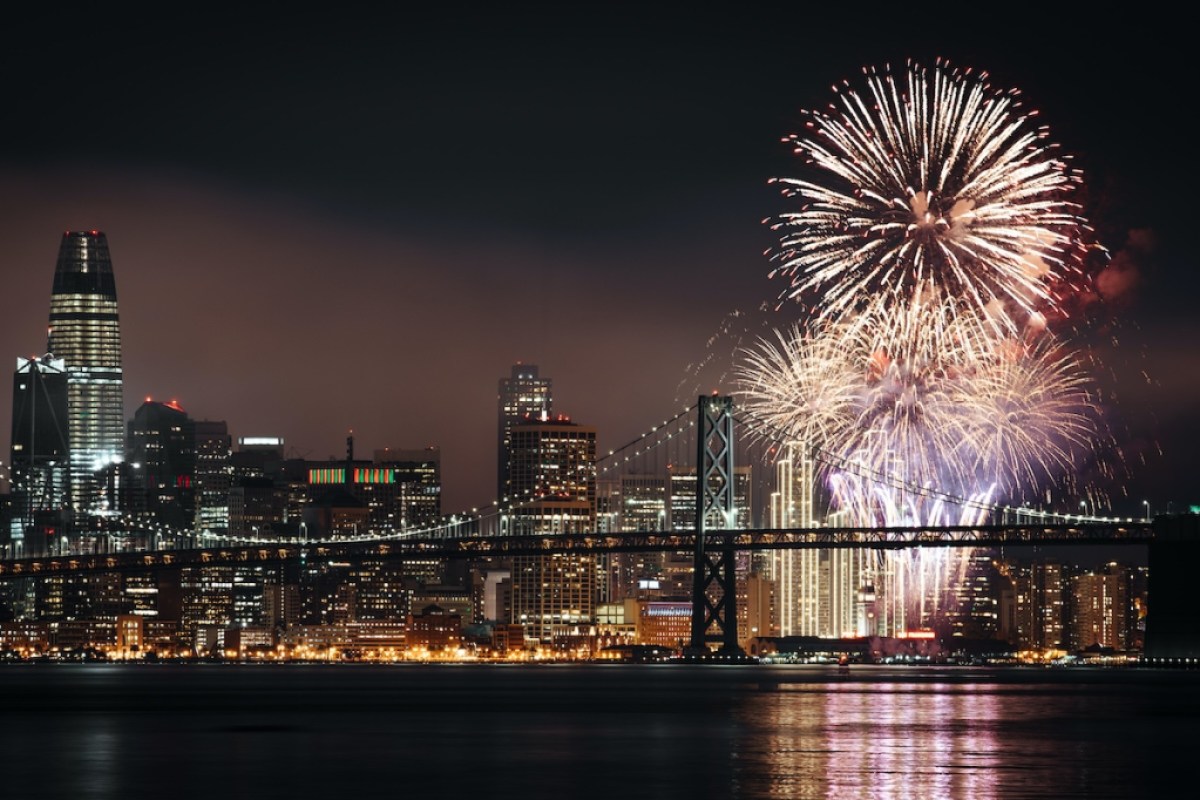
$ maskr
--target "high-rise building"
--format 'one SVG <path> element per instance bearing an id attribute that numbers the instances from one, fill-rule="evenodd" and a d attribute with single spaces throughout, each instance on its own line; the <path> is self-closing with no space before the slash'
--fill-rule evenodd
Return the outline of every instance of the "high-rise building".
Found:
<path id="1" fill-rule="evenodd" d="M 516 496 L 528 498 L 507 513 L 506 526 L 512 534 L 556 534 L 594 531 L 596 522 L 596 430 L 561 417 L 553 421 L 528 420 L 512 427 L 510 439 L 510 485 Z M 512 621 L 524 627 L 526 638 L 547 642 L 592 623 L 597 589 L 597 562 L 592 555 L 563 554 L 559 555 L 514 557 L 512 565 Z"/>
<path id="2" fill-rule="evenodd" d="M 374 460 L 355 459 L 349 449 L 346 458 L 339 460 L 303 461 L 305 496 L 299 504 L 301 516 L 322 497 L 328 498 L 330 489 L 337 487 L 342 494 L 352 496 L 367 509 L 366 528 L 376 533 L 417 530 L 424 526 L 435 524 L 441 513 L 440 449 L 435 446 L 422 449 L 383 449 L 374 451 Z"/>
<path id="3" fill-rule="evenodd" d="M 99 476 L 123 458 L 125 433 L 121 344 L 115 283 L 107 238 L 102 231 L 66 231 L 62 238 L 54 278 L 49 317 L 48 352 L 64 361 L 68 377 L 68 432 L 71 456 L 71 501 L 76 517 L 111 511 Z"/>
<path id="4" fill-rule="evenodd" d="M 13 388 L 11 451 L 11 517 L 8 552 L 14 556 L 47 552 L 61 537 L 68 521 L 70 456 L 68 432 L 68 379 L 63 360 L 48 355 L 41 358 L 18 358 Z"/>
<path id="5" fill-rule="evenodd" d="M 551 379 L 539 377 L 538 365 L 518 363 L 512 366 L 510 378 L 500 378 L 498 396 L 498 467 L 497 500 L 503 503 L 505 497 L 511 495 L 509 464 L 510 432 L 513 426 L 519 422 L 530 419 L 548 419 L 552 411 Z"/>
<path id="6" fill-rule="evenodd" d="M 232 471 L 231 459 L 232 445 L 226 422 L 222 421 L 199 420 L 194 423 L 195 433 L 195 525 L 198 530 L 223 533 L 229 530 L 229 500 Z"/>
<path id="7" fill-rule="evenodd" d="M 229 531 L 234 534 L 258 534 L 289 521 L 289 485 L 284 476 L 284 438 L 275 436 L 239 436 L 237 449 L 230 454 L 231 484 L 229 498 Z"/>
<path id="8" fill-rule="evenodd" d="M 386 448 L 374 451 L 374 466 L 390 473 L 396 488 L 394 503 L 380 527 L 391 530 L 410 530 L 433 524 L 441 517 L 441 457 L 440 448 L 431 446 L 421 449 L 400 449 Z"/>
<path id="9" fill-rule="evenodd" d="M 1098 647 L 1123 652 L 1131 649 L 1135 619 L 1130 591 L 1132 572 L 1130 568 L 1116 563 L 1108 563 L 1103 569 L 1086 572 L 1075 577 L 1071 582 L 1074 610 L 1071 643 L 1074 649 L 1081 650 Z"/>
<path id="10" fill-rule="evenodd" d="M 135 507 L 129 511 L 148 514 L 159 524 L 177 530 L 190 530 L 195 520 L 195 425 L 183 408 L 174 401 L 163 403 L 147 398 L 128 423 L 128 442 L 127 461 L 131 469 Z"/>
<path id="11" fill-rule="evenodd" d="M 635 474 L 621 475 L 609 488 L 609 515 L 616 518 L 606 523 L 605 530 L 628 532 L 665 530 L 667 522 L 667 480 L 665 475 Z M 637 597 L 642 587 L 661 586 L 664 575 L 664 553 L 635 553 L 612 553 L 609 558 L 607 602 L 618 602 L 628 598 Z M 606 521 L 602 514 L 601 522 Z"/>
<path id="12" fill-rule="evenodd" d="M 781 550 L 771 553 L 771 577 L 775 584 L 778 634 L 784 636 L 821 636 L 820 622 L 821 594 L 821 561 L 837 557 L 835 552 L 803 548 L 794 550 Z M 784 449 L 776 466 L 776 490 L 770 497 L 770 528 L 814 528 L 814 464 L 810 454 L 800 443 L 791 443 Z"/>
<path id="13" fill-rule="evenodd" d="M 1068 572 L 1062 563 L 1050 560 L 1037 560 L 1029 563 L 1017 562 L 1003 562 L 999 571 L 1014 586 L 1011 597 L 1012 609 L 1005 609 L 1001 616 L 1010 620 L 1008 639 L 1020 650 L 1043 652 L 1062 651 L 1066 647 L 1067 631 L 1066 605 L 1064 601 L 1069 582 Z"/>

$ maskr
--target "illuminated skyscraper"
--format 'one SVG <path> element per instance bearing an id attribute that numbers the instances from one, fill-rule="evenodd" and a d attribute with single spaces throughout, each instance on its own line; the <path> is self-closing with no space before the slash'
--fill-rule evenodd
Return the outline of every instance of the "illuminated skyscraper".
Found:
<path id="1" fill-rule="evenodd" d="M 49 317 L 48 351 L 64 361 L 68 377 L 68 419 L 71 471 L 71 504 L 77 516 L 108 511 L 100 477 L 110 465 L 122 460 L 125 438 L 121 346 L 116 290 L 106 234 L 94 231 L 68 231 L 63 234 L 54 278 Z"/>
<path id="2" fill-rule="evenodd" d="M 1097 646 L 1123 652 L 1130 648 L 1134 618 L 1130 593 L 1132 571 L 1128 567 L 1115 563 L 1109 563 L 1102 570 L 1085 572 L 1073 578 L 1070 582 L 1074 615 L 1069 640 L 1073 650 L 1082 650 Z"/>
<path id="3" fill-rule="evenodd" d="M 523 502 L 508 515 L 507 524 L 513 534 L 562 534 L 594 531 L 596 523 L 596 430 L 561 418 L 554 421 L 527 421 L 514 426 L 511 432 L 511 487 L 523 497 L 537 498 Z M 589 625 L 593 620 L 597 587 L 597 563 L 594 555 L 560 554 L 544 556 L 521 556 L 512 558 L 512 586 L 513 622 L 524 626 L 526 638 L 548 642 L 558 635 Z"/>
<path id="4" fill-rule="evenodd" d="M 30 555 L 45 552 L 55 544 L 65 525 L 69 483 L 69 446 L 67 424 L 67 376 L 63 362 L 48 355 L 41 358 L 18 358 L 13 391 L 11 451 L 12 481 L 12 509 L 9 553 L 13 555 Z"/>
<path id="5" fill-rule="evenodd" d="M 200 420 L 195 422 L 195 471 L 196 485 L 195 492 L 196 504 L 195 525 L 197 529 L 225 533 L 229 527 L 229 499 L 232 470 L 231 463 L 232 441 L 225 421 Z"/>
<path id="6" fill-rule="evenodd" d="M 794 550 L 779 550 L 771 554 L 772 577 L 776 585 L 779 634 L 783 636 L 807 636 L 834 635 L 831 631 L 822 632 L 820 625 L 821 591 L 821 563 L 839 557 L 833 552 L 806 548 Z M 777 488 L 770 498 L 770 527 L 777 529 L 798 528 L 812 528 L 815 524 L 813 509 L 814 467 L 812 458 L 800 443 L 789 443 L 776 464 Z"/>
<path id="7" fill-rule="evenodd" d="M 500 378 L 498 396 L 498 474 L 497 499 L 501 501 L 510 493 L 510 468 L 509 459 L 511 430 L 515 424 L 528 419 L 548 419 L 552 409 L 551 378 L 540 378 L 537 365 L 519 363 L 512 366 L 510 378 Z"/>

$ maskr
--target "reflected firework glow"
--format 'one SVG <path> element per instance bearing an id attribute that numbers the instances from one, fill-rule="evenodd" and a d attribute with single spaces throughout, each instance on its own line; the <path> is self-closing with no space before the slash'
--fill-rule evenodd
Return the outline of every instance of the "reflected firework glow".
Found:
<path id="1" fill-rule="evenodd" d="M 1004 765 L 998 753 L 1003 749 L 994 732 L 994 722 L 1005 717 L 1006 688 L 994 685 L 962 686 L 935 683 L 927 686 L 898 684 L 879 690 L 868 684 L 830 683 L 818 687 L 783 684 L 759 697 L 743 714 L 748 729 L 764 738 L 754 748 L 742 746 L 741 786 L 752 795 L 830 798 L 967 797 L 983 800 L 1005 794 L 997 785 L 994 770 Z M 1037 776 L 1017 777 L 1016 781 L 1029 781 L 1019 789 L 1037 786 Z"/>

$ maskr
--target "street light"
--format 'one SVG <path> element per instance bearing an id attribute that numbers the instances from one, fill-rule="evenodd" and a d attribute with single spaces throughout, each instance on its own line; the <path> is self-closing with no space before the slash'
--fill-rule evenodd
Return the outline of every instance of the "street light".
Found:
<path id="1" fill-rule="evenodd" d="M 1143 500 L 1142 503 L 1144 507 L 1144 521 L 1149 523 L 1150 519 L 1150 505 L 1148 500 Z"/>

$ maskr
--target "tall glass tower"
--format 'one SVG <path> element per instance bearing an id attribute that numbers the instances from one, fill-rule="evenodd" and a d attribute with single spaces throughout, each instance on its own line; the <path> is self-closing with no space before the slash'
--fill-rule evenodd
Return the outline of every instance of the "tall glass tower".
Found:
<path id="1" fill-rule="evenodd" d="M 102 231 L 66 231 L 62 237 L 53 284 L 49 318 L 48 352 L 65 363 L 68 376 L 68 421 L 71 470 L 71 505 L 77 517 L 108 511 L 104 478 L 112 465 L 122 460 L 125 436 L 121 344 L 115 283 L 107 238 Z"/>
<path id="2" fill-rule="evenodd" d="M 69 505 L 69 457 L 67 400 L 68 396 L 68 377 L 62 360 L 35 357 L 28 359 L 18 357 L 13 389 L 11 459 L 13 484 L 11 489 L 12 511 L 8 556 L 39 555 L 49 551 L 65 531 Z"/>

